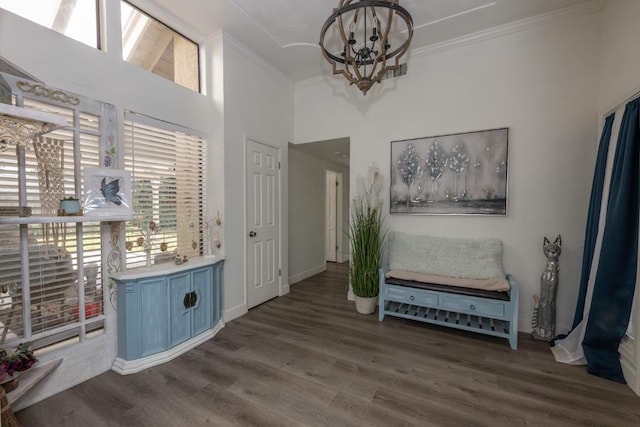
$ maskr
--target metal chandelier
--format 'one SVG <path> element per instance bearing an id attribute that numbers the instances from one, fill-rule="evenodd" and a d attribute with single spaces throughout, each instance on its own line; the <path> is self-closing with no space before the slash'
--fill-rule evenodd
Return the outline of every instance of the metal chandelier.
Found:
<path id="1" fill-rule="evenodd" d="M 413 33 L 413 20 L 408 11 L 399 5 L 399 0 L 378 1 L 374 0 L 339 0 L 338 6 L 323 25 L 320 36 L 320 46 L 324 56 L 332 65 L 334 74 L 342 74 L 351 84 L 355 84 L 365 95 L 375 82 L 379 83 L 387 71 L 399 69 L 399 59 L 407 52 Z"/>

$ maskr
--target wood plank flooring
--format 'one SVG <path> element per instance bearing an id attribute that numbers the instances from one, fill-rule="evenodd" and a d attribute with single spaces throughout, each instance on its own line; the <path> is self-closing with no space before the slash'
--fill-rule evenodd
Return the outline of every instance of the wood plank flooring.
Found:
<path id="1" fill-rule="evenodd" d="M 357 315 L 352 303 L 346 300 L 346 265 L 328 264 L 328 271 L 293 285 L 289 295 L 275 299 L 253 309 L 246 315 L 229 323 L 215 338 L 171 362 L 134 375 L 124 376 L 109 372 L 16 413 L 23 426 L 410 426 L 640 426 L 640 399 L 626 386 L 588 375 L 584 368 L 556 363 L 546 345 L 521 333 L 518 351 L 511 351 L 506 340 L 388 317 L 380 323 L 375 316 Z"/>

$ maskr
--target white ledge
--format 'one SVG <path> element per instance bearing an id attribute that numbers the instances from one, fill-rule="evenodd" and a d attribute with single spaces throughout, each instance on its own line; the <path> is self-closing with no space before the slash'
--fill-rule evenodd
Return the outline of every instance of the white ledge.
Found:
<path id="1" fill-rule="evenodd" d="M 191 258 L 185 263 L 178 265 L 172 262 L 167 262 L 159 264 L 155 264 L 150 267 L 140 267 L 111 274 L 110 278 L 117 280 L 133 280 L 142 278 L 151 277 L 179 272 L 203 266 L 216 264 L 225 258 L 210 256 L 203 256 L 201 257 Z"/>

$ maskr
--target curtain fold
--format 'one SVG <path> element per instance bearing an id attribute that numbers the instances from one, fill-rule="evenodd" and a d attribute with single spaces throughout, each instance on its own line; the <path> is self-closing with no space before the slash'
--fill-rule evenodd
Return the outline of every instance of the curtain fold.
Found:
<path id="1" fill-rule="evenodd" d="M 589 204 L 583 254 L 581 276 L 578 299 L 572 329 L 575 329 L 583 319 L 584 310 L 588 287 L 590 273 L 592 265 L 596 244 L 601 208 L 607 161 L 612 130 L 615 117 L 615 113 L 613 113 L 606 118 L 599 144 L 597 158 Z"/>
<path id="2" fill-rule="evenodd" d="M 573 328 L 567 337 L 554 340 L 551 349 L 557 361 L 573 364 L 587 364 L 588 373 L 619 382 L 625 382 L 618 351 L 619 344 L 627 329 L 636 285 L 638 247 L 640 174 L 639 169 L 640 143 L 640 98 L 627 103 L 618 131 L 614 114 L 606 118 L 599 147 L 588 214 L 581 280 Z M 616 144 L 612 148 L 609 141 L 613 139 Z"/>

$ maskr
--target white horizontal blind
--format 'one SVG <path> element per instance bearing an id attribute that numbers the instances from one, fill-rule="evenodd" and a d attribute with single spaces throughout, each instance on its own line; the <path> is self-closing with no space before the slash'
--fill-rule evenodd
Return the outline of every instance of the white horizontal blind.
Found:
<path id="1" fill-rule="evenodd" d="M 12 346 L 21 341 L 32 341 L 36 348 L 71 338 L 82 341 L 87 331 L 103 327 L 103 307 L 101 261 L 101 235 L 99 223 L 73 223 L 26 224 L 28 239 L 26 250 L 28 254 L 28 281 L 23 282 L 22 271 L 20 225 L 0 224 L 0 346 Z M 75 182 L 82 167 L 99 167 L 100 116 L 96 108 L 92 113 L 82 112 L 82 102 L 77 106 L 66 106 L 20 96 L 18 100 L 24 107 L 54 113 L 66 118 L 68 125 L 25 147 L 26 198 L 33 215 L 56 216 L 58 198 L 81 195 L 82 182 Z M 0 153 L 0 206 L 19 206 L 18 163 L 15 146 Z M 29 306 L 25 306 L 26 299 L 30 301 Z"/>
<path id="2" fill-rule="evenodd" d="M 192 130 L 133 113 L 127 111 L 124 124 L 125 144 L 125 168 L 132 171 L 134 220 L 126 225 L 127 268 L 155 263 L 173 261 L 176 256 L 194 257 L 202 254 L 204 212 L 206 188 L 204 165 L 206 154 L 206 140 Z"/>

